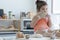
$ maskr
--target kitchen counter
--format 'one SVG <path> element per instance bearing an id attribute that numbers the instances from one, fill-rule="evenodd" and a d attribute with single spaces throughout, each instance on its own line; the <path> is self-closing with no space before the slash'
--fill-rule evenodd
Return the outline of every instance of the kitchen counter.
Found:
<path id="1" fill-rule="evenodd" d="M 56 39 L 44 38 L 30 38 L 28 39 L 12 39 L 15 40 L 60 40 L 60 39 Z M 11 38 L 10 40 L 12 40 Z"/>
<path id="2" fill-rule="evenodd" d="M 25 34 L 34 34 L 34 30 L 23 30 L 20 32 L 23 32 Z"/>
<path id="3" fill-rule="evenodd" d="M 47 37 L 35 38 L 31 38 L 27 39 L 23 38 L 16 39 L 16 36 L 14 35 L 7 35 L 9 36 L 5 35 L 3 36 L 5 37 L 1 37 L 0 35 L 0 40 L 60 40 L 60 39 L 52 39 Z"/>

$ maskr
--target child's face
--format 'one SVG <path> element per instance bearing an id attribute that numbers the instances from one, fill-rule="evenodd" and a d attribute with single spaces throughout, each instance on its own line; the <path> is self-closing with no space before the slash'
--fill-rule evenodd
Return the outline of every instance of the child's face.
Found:
<path id="1" fill-rule="evenodd" d="M 48 6 L 47 8 L 47 5 L 45 5 L 40 8 L 40 12 L 43 12 L 47 14 L 48 11 L 47 10 Z"/>

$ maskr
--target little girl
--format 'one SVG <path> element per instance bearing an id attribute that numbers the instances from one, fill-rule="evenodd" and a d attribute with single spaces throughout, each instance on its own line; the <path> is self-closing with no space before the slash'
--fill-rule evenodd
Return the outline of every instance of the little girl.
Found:
<path id="1" fill-rule="evenodd" d="M 31 27 L 33 27 L 35 32 L 39 30 L 41 31 L 47 29 L 48 29 L 48 31 L 51 26 L 51 22 L 50 17 L 47 12 L 47 3 L 44 1 L 36 1 L 37 13 L 32 20 L 31 25 Z"/>

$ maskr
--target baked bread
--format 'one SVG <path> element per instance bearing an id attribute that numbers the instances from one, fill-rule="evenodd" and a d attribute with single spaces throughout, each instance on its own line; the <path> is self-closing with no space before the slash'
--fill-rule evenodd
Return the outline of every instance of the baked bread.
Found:
<path id="1" fill-rule="evenodd" d="M 22 32 L 18 32 L 16 35 L 16 38 L 24 38 L 24 34 Z"/>

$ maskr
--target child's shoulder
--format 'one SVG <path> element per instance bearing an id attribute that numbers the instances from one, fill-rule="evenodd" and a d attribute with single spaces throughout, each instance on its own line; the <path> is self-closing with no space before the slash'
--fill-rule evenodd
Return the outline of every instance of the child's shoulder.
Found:
<path id="1" fill-rule="evenodd" d="M 38 15 L 36 15 L 32 18 L 34 19 L 38 19 L 39 18 Z"/>
<path id="2" fill-rule="evenodd" d="M 50 15 L 48 14 L 45 16 L 50 17 Z"/>

